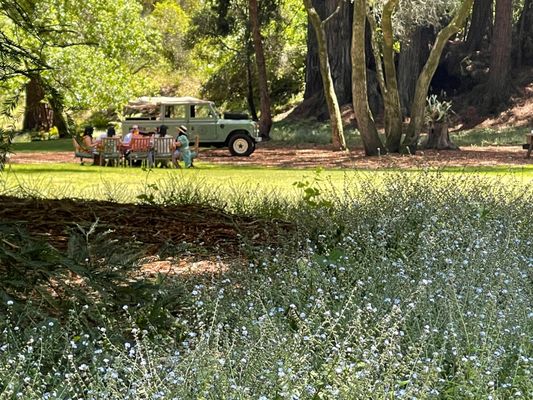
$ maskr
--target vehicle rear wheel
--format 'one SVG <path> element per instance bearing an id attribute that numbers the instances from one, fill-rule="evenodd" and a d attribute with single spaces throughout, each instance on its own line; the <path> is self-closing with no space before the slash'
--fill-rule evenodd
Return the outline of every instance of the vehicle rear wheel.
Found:
<path id="1" fill-rule="evenodd" d="M 247 135 L 243 133 L 239 133 L 234 135 L 230 138 L 229 145 L 229 149 L 230 153 L 234 156 L 248 156 L 254 152 L 255 148 L 255 144 L 253 140 Z"/>

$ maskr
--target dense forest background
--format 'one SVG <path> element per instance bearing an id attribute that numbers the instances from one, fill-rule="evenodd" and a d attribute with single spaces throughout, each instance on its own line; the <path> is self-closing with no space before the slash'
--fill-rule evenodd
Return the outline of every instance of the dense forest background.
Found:
<path id="1" fill-rule="evenodd" d="M 283 113 L 292 118 L 330 119 L 320 69 L 319 46 L 304 3 L 300 0 L 120 0 L 114 1 L 0 0 L 0 96 L 3 114 L 12 120 L 21 121 L 23 130 L 48 130 L 55 126 L 61 135 L 69 135 L 81 121 L 99 125 L 120 117 L 120 111 L 127 102 L 141 95 L 195 96 L 212 100 L 225 109 L 247 111 L 255 120 Z M 532 78 L 530 71 L 533 64 L 533 0 L 475 0 L 463 27 L 446 42 L 428 92 L 444 99 L 460 97 L 459 108 L 474 122 L 479 115 L 499 112 Z M 369 107 L 378 120 L 384 109 L 383 89 L 379 86 L 380 54 L 372 50 L 371 42 L 383 32 L 380 28 L 386 7 L 392 6 L 394 64 L 402 115 L 408 118 L 417 79 L 442 28 L 447 25 L 462 2 L 454 0 L 427 2 L 415 0 L 361 1 L 374 18 L 367 18 L 365 40 L 366 83 Z M 338 104 L 351 106 L 353 75 L 351 53 L 354 24 L 354 3 L 340 0 L 312 0 L 311 4 L 322 19 L 327 42 L 331 74 Z M 272 120 L 262 120 L 267 134 Z M 372 21 L 379 23 L 377 28 L 370 26 Z"/>

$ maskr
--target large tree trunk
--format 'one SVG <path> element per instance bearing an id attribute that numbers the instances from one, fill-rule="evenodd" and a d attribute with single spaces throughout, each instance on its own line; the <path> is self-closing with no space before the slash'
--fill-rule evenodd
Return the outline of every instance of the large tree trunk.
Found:
<path id="1" fill-rule="evenodd" d="M 258 73 L 258 82 L 260 97 L 260 107 L 261 113 L 259 123 L 261 137 L 268 138 L 272 124 L 272 120 L 270 100 L 270 96 L 268 90 L 268 85 L 265 59 L 259 21 L 258 8 L 257 0 L 249 0 L 249 10 L 251 26 L 252 26 L 253 39 L 255 50 Z"/>
<path id="2" fill-rule="evenodd" d="M 372 113 L 369 108 L 367 90 L 366 56 L 365 51 L 366 9 L 366 0 L 354 0 L 353 29 L 351 59 L 353 67 L 352 70 L 352 87 L 353 105 L 366 156 L 371 156 L 378 155 L 386 152 L 379 137 L 374 121 Z"/>
<path id="3" fill-rule="evenodd" d="M 392 22 L 392 16 L 396 7 L 398 6 L 400 0 L 388 0 L 383 7 L 381 28 L 383 35 L 383 61 L 385 76 L 385 85 L 386 91 L 384 94 L 386 147 L 388 152 L 399 152 L 402 134 L 402 117 L 400 100 L 399 95 L 395 59 L 393 31 Z"/>
<path id="4" fill-rule="evenodd" d="M 343 131 L 343 127 L 341 114 L 335 91 L 334 83 L 331 74 L 328 53 L 328 47 L 325 26 L 330 19 L 335 17 L 342 8 L 342 0 L 338 0 L 339 4 L 337 10 L 323 21 L 322 20 L 312 5 L 311 0 L 304 0 L 304 4 L 308 13 L 309 19 L 313 26 L 315 31 L 318 43 L 320 68 L 321 75 L 325 97 L 331 122 L 332 138 L 332 142 L 334 149 L 343 150 L 347 148 Z"/>
<path id="5" fill-rule="evenodd" d="M 491 29 L 492 31 L 493 0 L 475 0 L 473 5 L 472 16 L 465 44 L 467 51 L 470 53 L 481 49 L 484 37 L 487 36 L 490 40 Z"/>
<path id="6" fill-rule="evenodd" d="M 398 63 L 398 80 L 400 100 L 402 109 L 403 116 L 410 116 L 411 108 L 414 97 L 417 78 L 422 70 L 425 62 L 428 58 L 430 51 L 430 44 L 434 41 L 435 37 L 432 28 L 424 27 L 417 27 L 411 35 L 409 39 L 406 43 L 402 43 Z"/>
<path id="7" fill-rule="evenodd" d="M 510 80 L 512 28 L 513 0 L 496 0 L 494 32 L 491 44 L 491 56 L 489 74 L 489 78 L 487 84 L 487 92 L 482 106 L 488 111 L 495 111 L 499 105 L 507 100 L 510 93 L 509 86 Z"/>
<path id="8" fill-rule="evenodd" d="M 52 109 L 53 113 L 53 124 L 57 127 L 58 131 L 60 137 L 63 138 L 71 136 L 70 128 L 66 117 L 64 111 L 63 98 L 56 89 L 49 88 L 50 98 L 50 105 Z"/>
<path id="9" fill-rule="evenodd" d="M 408 152 L 412 154 L 416 152 L 420 135 L 424 122 L 424 116 L 427 94 L 431 80 L 438 66 L 441 54 L 450 37 L 461 30 L 470 12 L 472 6 L 473 0 L 464 0 L 449 24 L 439 32 L 426 63 L 418 78 L 413 102 L 411 108 L 411 118 L 407 133 L 402 146 L 402 151 Z"/>
<path id="10" fill-rule="evenodd" d="M 26 91 L 25 110 L 23 124 L 23 130 L 40 130 L 49 131 L 53 124 L 53 114 L 48 104 L 44 102 L 45 98 L 45 91 L 43 83 L 41 79 L 38 75 L 30 75 L 30 81 L 26 84 L 25 93 Z"/>
<path id="11" fill-rule="evenodd" d="M 525 63 L 528 65 L 533 65 L 533 0 L 525 0 L 524 4 L 517 26 L 517 39 L 512 41 L 515 47 L 516 59 L 515 63 L 519 67 Z"/>
<path id="12" fill-rule="evenodd" d="M 325 25 L 331 73 L 339 105 L 351 103 L 352 96 L 351 91 L 351 60 L 350 56 L 352 28 L 352 4 L 347 2 L 333 19 Z M 316 117 L 320 120 L 326 120 L 329 115 L 325 98 L 320 66 L 318 43 L 313 25 L 309 22 L 307 36 L 307 53 L 305 79 L 304 101 L 295 109 L 292 115 L 296 117 Z M 322 21 L 335 11 L 339 0 L 312 0 L 312 4 Z"/>

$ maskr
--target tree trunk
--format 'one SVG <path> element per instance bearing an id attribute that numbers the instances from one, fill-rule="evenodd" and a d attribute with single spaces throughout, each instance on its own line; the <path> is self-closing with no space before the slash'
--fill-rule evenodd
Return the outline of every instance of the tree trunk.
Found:
<path id="1" fill-rule="evenodd" d="M 516 59 L 515 63 L 518 67 L 522 66 L 524 62 L 528 65 L 533 65 L 533 0 L 525 0 L 524 4 L 517 26 L 517 39 L 512 41 L 515 47 Z"/>
<path id="2" fill-rule="evenodd" d="M 450 150 L 456 150 L 459 148 L 450 140 L 449 133 L 449 128 L 448 123 L 444 122 L 442 123 L 433 123 L 430 128 L 427 141 L 421 146 L 425 149 Z"/>
<path id="3" fill-rule="evenodd" d="M 258 82 L 260 97 L 260 107 L 261 113 L 259 123 L 260 135 L 265 138 L 269 138 L 269 135 L 272 124 L 272 120 L 270 100 L 270 96 L 268 90 L 268 86 L 266 66 L 262 39 L 260 29 L 257 0 L 249 0 L 249 8 L 250 20 L 252 28 L 252 33 L 255 51 L 258 74 Z"/>
<path id="4" fill-rule="evenodd" d="M 392 21 L 392 16 L 395 9 L 398 6 L 399 0 L 388 0 L 383 7 L 381 30 L 383 35 L 383 61 L 385 76 L 385 86 L 386 90 L 384 94 L 385 118 L 385 125 L 386 147 L 388 152 L 399 152 L 402 134 L 402 117 L 397 78 L 394 54 L 395 54 L 393 47 L 394 43 Z"/>
<path id="5" fill-rule="evenodd" d="M 25 110 L 23 124 L 23 130 L 40 130 L 49 131 L 53 124 L 53 114 L 48 104 L 44 103 L 45 97 L 45 88 L 39 75 L 31 75 L 30 80 L 26 85 L 25 91 L 26 93 Z"/>
<path id="6" fill-rule="evenodd" d="M 413 101 L 411 108 L 411 118 L 407 133 L 402 146 L 402 151 L 414 154 L 416 151 L 420 135 L 424 122 L 424 116 L 427 94 L 431 80 L 438 66 L 441 54 L 446 44 L 452 35 L 460 31 L 466 20 L 470 12 L 472 6 L 473 0 L 464 0 L 449 24 L 439 32 L 426 63 L 418 78 Z"/>
<path id="7" fill-rule="evenodd" d="M 473 5 L 472 16 L 465 44 L 467 51 L 470 53 L 481 49 L 483 40 L 486 34 L 490 42 L 490 35 L 492 27 L 492 22 L 493 0 L 475 0 Z"/>
<path id="8" fill-rule="evenodd" d="M 509 85 L 510 81 L 512 26 L 513 0 L 496 0 L 494 32 L 491 44 L 491 55 L 488 81 L 486 94 L 483 104 L 483 108 L 488 111 L 493 112 L 497 109 L 499 105 L 507 100 L 510 93 Z"/>
<path id="9" fill-rule="evenodd" d="M 329 16 L 326 20 L 322 21 L 320 17 L 312 5 L 311 0 L 304 0 L 304 4 L 306 8 L 308 15 L 310 21 L 314 27 L 319 49 L 319 57 L 321 77 L 324 86 L 323 90 L 325 97 L 331 122 L 332 138 L 332 144 L 335 149 L 344 150 L 347 148 L 343 131 L 342 119 L 340 110 L 331 73 L 328 54 L 328 45 L 325 28 L 326 23 L 340 11 L 342 4 L 342 0 L 340 0 L 338 7 L 334 13 Z"/>
<path id="10" fill-rule="evenodd" d="M 352 87 L 353 105 L 366 156 L 380 155 L 386 153 L 377 131 L 372 114 L 369 108 L 367 91 L 366 57 L 365 50 L 366 10 L 366 0 L 355 0 L 354 3 L 352 47 L 351 56 L 352 66 Z"/>
<path id="11" fill-rule="evenodd" d="M 249 42 L 248 49 L 246 56 L 247 85 L 247 98 L 248 108 L 250 112 L 253 121 L 258 121 L 258 118 L 255 104 L 253 86 L 253 82 L 252 63 L 251 56 L 253 52 L 253 46 L 251 42 Z"/>
<path id="12" fill-rule="evenodd" d="M 434 41 L 435 37 L 432 28 L 424 27 L 417 27 L 411 35 L 409 39 L 406 43 L 402 43 L 398 64 L 398 78 L 399 92 L 402 111 L 403 116 L 410 116 L 411 108 L 411 103 L 413 102 L 417 78 L 422 70 L 424 63 L 428 58 L 430 51 L 430 44 Z"/>
<path id="13" fill-rule="evenodd" d="M 52 109 L 53 113 L 53 124 L 57 127 L 58 131 L 60 137 L 63 138 L 71 136 L 70 128 L 66 117 L 64 111 L 63 98 L 58 91 L 52 88 L 49 88 L 50 98 L 50 105 Z"/>
<path id="14" fill-rule="evenodd" d="M 339 11 L 335 17 L 325 25 L 329 60 L 332 77 L 339 105 L 351 103 L 352 96 L 351 89 L 351 60 L 350 56 L 352 28 L 352 4 L 347 2 Z M 293 111 L 292 116 L 301 118 L 314 117 L 320 120 L 326 120 L 328 115 L 327 105 L 324 94 L 324 87 L 321 76 L 318 43 L 314 28 L 309 20 L 307 36 L 307 50 L 304 99 L 302 103 Z M 322 21 L 335 11 L 339 0 L 312 0 L 312 5 Z"/>

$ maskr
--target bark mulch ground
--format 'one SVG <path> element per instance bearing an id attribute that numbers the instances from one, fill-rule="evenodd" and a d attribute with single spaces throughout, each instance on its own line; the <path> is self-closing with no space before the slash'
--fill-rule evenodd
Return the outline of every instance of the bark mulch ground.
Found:
<path id="1" fill-rule="evenodd" d="M 164 207 L 148 205 L 119 204 L 101 201 L 80 201 L 65 199 L 58 200 L 23 198 L 0 196 L 0 224 L 17 224 L 28 231 L 32 236 L 44 239 L 59 250 L 66 250 L 70 231 L 79 229 L 77 225 L 87 229 L 97 221 L 95 233 L 109 231 L 108 238 L 131 243 L 136 242 L 144 249 L 146 255 L 154 255 L 165 245 L 175 246 L 187 243 L 194 253 L 195 247 L 198 251 L 213 250 L 228 255 L 237 255 L 241 253 L 243 243 L 252 245 L 275 243 L 293 229 L 291 225 L 282 221 L 270 221 L 231 215 L 216 209 L 195 205 L 176 207 Z"/>
<path id="2" fill-rule="evenodd" d="M 365 168 L 369 169 L 384 168 L 456 167 L 469 166 L 502 166 L 506 165 L 515 166 L 533 164 L 533 158 L 525 159 L 526 151 L 519 146 L 477 146 L 463 147 L 459 150 L 421 150 L 415 156 L 394 154 L 377 157 L 366 157 L 361 149 L 354 149 L 348 152 L 333 152 L 329 146 L 307 144 L 283 147 L 268 143 L 258 145 L 258 149 L 249 157 L 232 157 L 226 149 L 201 149 L 199 160 L 217 164 L 247 166 L 262 166 L 294 168 L 313 168 L 317 167 L 332 168 Z M 72 152 L 57 152 L 55 153 L 20 153 L 12 155 L 10 162 L 15 163 L 76 163 Z"/>

